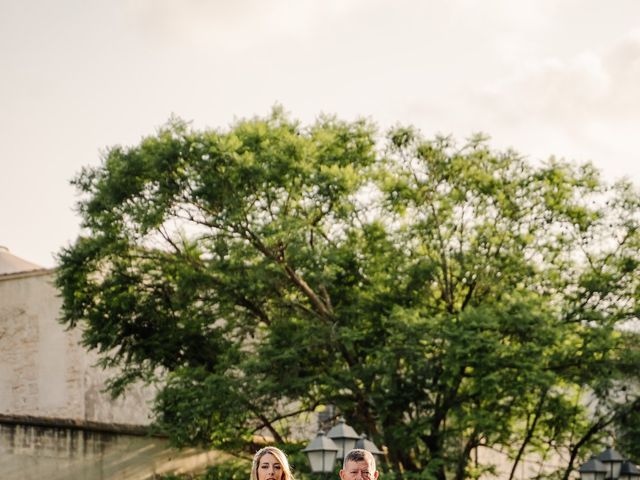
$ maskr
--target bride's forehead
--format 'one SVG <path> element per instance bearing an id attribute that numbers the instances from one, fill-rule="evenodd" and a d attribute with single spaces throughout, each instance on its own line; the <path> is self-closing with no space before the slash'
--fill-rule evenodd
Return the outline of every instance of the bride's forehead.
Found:
<path id="1" fill-rule="evenodd" d="M 279 462 L 275 456 L 271 453 L 265 453 L 260 459 L 260 463 L 279 463 Z"/>

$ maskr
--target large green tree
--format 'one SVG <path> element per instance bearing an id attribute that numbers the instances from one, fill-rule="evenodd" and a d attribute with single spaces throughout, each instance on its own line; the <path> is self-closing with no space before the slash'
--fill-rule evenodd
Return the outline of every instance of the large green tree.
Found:
<path id="1" fill-rule="evenodd" d="M 460 146 L 447 136 L 426 140 L 411 128 L 395 128 L 382 139 L 369 123 L 324 117 L 304 127 L 276 108 L 269 117 L 239 121 L 226 130 L 198 131 L 175 119 L 136 146 L 109 148 L 100 166 L 85 169 L 76 177 L 84 235 L 60 253 L 57 281 L 63 295 L 63 322 L 84 327 L 84 345 L 100 352 L 103 365 L 119 367 L 110 387 L 117 395 L 133 380 L 159 381 L 161 386 L 156 402 L 157 423 L 179 445 L 198 444 L 237 452 L 248 446 L 256 433 L 266 431 L 279 443 L 291 442 L 291 426 L 321 406 L 332 404 L 355 427 L 386 447 L 389 469 L 426 478 L 469 478 L 491 467 L 472 461 L 477 447 L 501 448 L 512 461 L 512 474 L 526 455 L 561 455 L 565 462 L 558 474 L 566 477 L 603 434 L 638 417 L 635 387 L 640 366 L 633 324 L 638 312 L 640 250 L 640 199 L 630 184 L 604 185 L 594 168 L 552 159 L 535 167 L 513 151 L 494 152 L 479 135 Z"/>

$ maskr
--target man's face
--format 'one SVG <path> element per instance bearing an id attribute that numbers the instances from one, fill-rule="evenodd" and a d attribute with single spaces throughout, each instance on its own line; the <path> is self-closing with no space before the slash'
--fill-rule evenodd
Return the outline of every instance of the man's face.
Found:
<path id="1" fill-rule="evenodd" d="M 360 461 L 348 461 L 345 468 L 339 471 L 341 480 L 376 480 L 378 477 L 378 472 L 373 470 L 365 460 Z"/>

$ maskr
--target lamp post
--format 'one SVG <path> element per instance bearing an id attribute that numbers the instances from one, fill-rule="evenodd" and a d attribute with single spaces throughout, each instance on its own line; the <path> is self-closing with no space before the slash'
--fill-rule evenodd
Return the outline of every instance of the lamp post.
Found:
<path id="1" fill-rule="evenodd" d="M 363 449 L 369 451 L 375 458 L 377 464 L 384 452 L 379 449 L 372 441 L 368 440 L 366 434 L 362 433 L 359 439 L 355 444 L 355 448 Z"/>
<path id="2" fill-rule="evenodd" d="M 579 467 L 580 480 L 604 480 L 606 475 L 607 470 L 603 463 L 594 456 L 592 456 L 589 460 Z"/>
<path id="3" fill-rule="evenodd" d="M 619 478 L 620 470 L 622 464 L 624 460 L 621 454 L 614 449 L 609 445 L 605 450 L 598 455 L 598 460 L 600 460 L 605 466 L 607 468 L 606 479 L 615 479 Z"/>
<path id="4" fill-rule="evenodd" d="M 626 460 L 622 463 L 620 471 L 619 480 L 636 480 L 640 479 L 640 470 L 633 462 Z"/>
<path id="5" fill-rule="evenodd" d="M 351 449 L 355 448 L 356 442 L 360 437 L 359 436 L 352 427 L 347 424 L 344 418 L 340 417 L 338 419 L 338 423 L 330 429 L 327 435 L 330 438 L 335 442 L 338 448 L 337 459 L 343 459 L 346 452 L 350 451 Z"/>
<path id="6" fill-rule="evenodd" d="M 312 471 L 315 473 L 328 473 L 333 472 L 338 448 L 334 441 L 326 436 L 324 431 L 320 430 L 314 440 L 302 451 L 306 452 L 310 462 Z"/>
<path id="7" fill-rule="evenodd" d="M 333 472 L 335 464 L 336 458 L 343 459 L 346 454 L 353 448 L 361 448 L 372 453 L 378 462 L 383 453 L 372 441 L 368 440 L 365 434 L 358 435 L 353 428 L 348 425 L 344 419 L 340 417 L 337 424 L 330 429 L 327 435 L 322 430 L 317 433 L 317 435 L 303 451 L 307 454 L 311 467 L 313 473 L 325 473 Z"/>
<path id="8" fill-rule="evenodd" d="M 621 454 L 609 446 L 602 452 L 596 456 L 592 456 L 589 460 L 579 467 L 580 480 L 640 480 L 640 469 L 632 462 L 623 458 Z"/>

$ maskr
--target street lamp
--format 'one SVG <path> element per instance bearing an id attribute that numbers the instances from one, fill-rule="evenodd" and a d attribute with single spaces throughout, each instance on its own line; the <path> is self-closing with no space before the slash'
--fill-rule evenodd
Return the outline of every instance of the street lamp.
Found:
<path id="1" fill-rule="evenodd" d="M 319 431 L 313 441 L 303 450 L 308 456 L 312 471 L 315 473 L 328 473 L 333 471 L 336 458 L 343 459 L 346 454 L 354 448 L 360 448 L 369 451 L 376 459 L 376 463 L 383 454 L 383 453 L 372 441 L 368 440 L 365 434 L 358 435 L 353 428 L 346 424 L 346 421 L 340 416 L 337 424 L 331 428 L 326 436 L 323 430 Z"/>
<path id="2" fill-rule="evenodd" d="M 334 441 L 326 436 L 324 431 L 320 430 L 315 438 L 303 451 L 306 452 L 310 462 L 312 471 L 315 473 L 329 473 L 333 472 L 338 448 Z"/>
<path id="3" fill-rule="evenodd" d="M 591 458 L 585 463 L 579 467 L 580 480 L 604 480 L 607 472 L 607 469 L 602 462 L 598 460 L 595 456 L 591 456 Z"/>
<path id="4" fill-rule="evenodd" d="M 330 429 L 327 435 L 330 438 L 335 442 L 338 448 L 337 459 L 343 459 L 346 453 L 355 447 L 356 441 L 360 438 L 353 428 L 347 424 L 344 418 L 340 417 L 337 424 Z"/>
<path id="5" fill-rule="evenodd" d="M 376 458 L 376 462 L 378 462 L 380 457 L 385 453 L 379 449 L 372 441 L 368 440 L 366 434 L 362 433 L 359 439 L 355 444 L 355 448 L 363 449 L 369 451 Z"/>
<path id="6" fill-rule="evenodd" d="M 589 460 L 579 467 L 580 480 L 640 480 L 640 469 L 632 462 L 623 458 L 621 454 L 609 446 L 597 456 L 592 456 Z"/>
<path id="7" fill-rule="evenodd" d="M 620 474 L 620 469 L 624 459 L 621 454 L 614 449 L 609 445 L 605 450 L 598 455 L 598 459 L 604 464 L 607 469 L 607 474 L 605 478 L 610 479 L 617 479 Z"/>
<path id="8" fill-rule="evenodd" d="M 640 480 L 640 469 L 630 461 L 626 460 L 622 463 L 620 471 L 619 480 Z"/>

